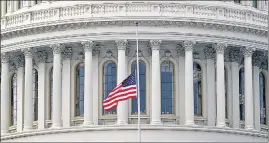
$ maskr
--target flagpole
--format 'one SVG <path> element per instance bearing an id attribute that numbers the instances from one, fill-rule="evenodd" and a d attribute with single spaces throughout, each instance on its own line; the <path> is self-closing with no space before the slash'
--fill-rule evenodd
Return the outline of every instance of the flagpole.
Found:
<path id="1" fill-rule="evenodd" d="M 139 55 L 138 40 L 138 23 L 136 23 L 136 47 L 137 45 L 136 50 L 137 52 L 136 53 L 137 69 L 137 73 L 136 71 L 137 77 L 136 75 L 137 79 L 137 97 L 138 113 L 138 142 L 141 142 L 141 136 L 140 121 L 140 90 L 139 86 L 140 88 L 139 83 Z"/>

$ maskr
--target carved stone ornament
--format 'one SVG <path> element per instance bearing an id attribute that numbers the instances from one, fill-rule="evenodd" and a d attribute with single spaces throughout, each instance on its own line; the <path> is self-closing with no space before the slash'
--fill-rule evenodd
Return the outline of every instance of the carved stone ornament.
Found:
<path id="1" fill-rule="evenodd" d="M 194 47 L 194 45 L 197 43 L 194 41 L 183 41 L 183 45 L 185 49 L 185 51 L 192 51 Z"/>
<path id="2" fill-rule="evenodd" d="M 204 49 L 204 54 L 206 59 L 215 59 L 215 55 L 216 55 L 214 48 L 213 48 L 210 46 L 206 46 Z"/>
<path id="3" fill-rule="evenodd" d="M 242 57 L 242 54 L 240 50 L 236 49 L 231 49 L 229 53 L 229 60 L 230 58 L 231 62 L 235 62 L 239 63 Z"/>
<path id="4" fill-rule="evenodd" d="M 16 68 L 23 67 L 25 66 L 25 59 L 24 55 L 21 54 L 21 55 L 16 56 L 15 61 L 16 59 L 15 65 L 16 63 Z"/>
<path id="5" fill-rule="evenodd" d="M 77 59 L 81 61 L 83 61 L 85 57 L 84 54 L 84 52 L 82 51 L 77 54 Z"/>
<path id="6" fill-rule="evenodd" d="M 86 42 L 81 42 L 81 43 L 83 47 L 85 52 L 90 51 L 92 51 L 94 47 L 95 43 L 92 41 L 84 41 Z"/>
<path id="7" fill-rule="evenodd" d="M 93 50 L 94 51 L 92 51 L 94 56 L 98 56 L 100 53 L 100 46 L 96 45 Z"/>
<path id="8" fill-rule="evenodd" d="M 1 53 L 1 62 L 4 63 L 8 63 L 10 58 L 10 57 L 9 53 Z"/>
<path id="9" fill-rule="evenodd" d="M 44 63 L 48 60 L 47 59 L 48 55 L 46 51 L 38 51 L 37 53 L 39 62 Z"/>
<path id="10" fill-rule="evenodd" d="M 72 47 L 67 47 L 63 49 L 63 55 L 65 59 L 71 59 L 72 57 L 73 52 Z"/>
<path id="11" fill-rule="evenodd" d="M 185 50 L 183 46 L 181 45 L 183 44 L 178 44 L 177 47 L 177 52 L 178 56 L 183 57 L 185 56 Z"/>
<path id="12" fill-rule="evenodd" d="M 149 41 L 151 49 L 152 50 L 159 50 L 162 42 L 162 40 L 151 40 Z"/>
<path id="13" fill-rule="evenodd" d="M 113 54 L 112 51 L 108 50 L 107 52 L 106 50 L 105 58 L 111 58 Z"/>
<path id="14" fill-rule="evenodd" d="M 252 62 L 253 66 L 255 66 L 260 67 L 262 62 L 264 58 L 264 53 L 259 51 L 255 51 L 253 54 L 252 58 Z"/>
<path id="15" fill-rule="evenodd" d="M 247 47 L 241 49 L 245 57 L 251 57 L 254 52 L 255 52 L 255 48 Z"/>
<path id="16" fill-rule="evenodd" d="M 138 53 L 139 58 L 140 57 L 144 56 L 142 55 L 142 51 L 141 50 L 137 51 L 139 52 L 135 51 L 135 55 L 136 57 Z"/>
<path id="17" fill-rule="evenodd" d="M 118 50 L 126 50 L 128 42 L 127 40 L 116 40 L 115 42 Z"/>
<path id="18" fill-rule="evenodd" d="M 216 51 L 216 53 L 219 53 L 224 54 L 224 52 L 228 45 L 223 43 L 216 43 L 218 44 L 214 44 L 214 48 Z"/>
<path id="19" fill-rule="evenodd" d="M 65 46 L 64 44 L 52 44 L 54 45 L 50 45 L 50 48 L 53 50 L 53 54 L 61 54 L 62 50 L 66 47 Z"/>

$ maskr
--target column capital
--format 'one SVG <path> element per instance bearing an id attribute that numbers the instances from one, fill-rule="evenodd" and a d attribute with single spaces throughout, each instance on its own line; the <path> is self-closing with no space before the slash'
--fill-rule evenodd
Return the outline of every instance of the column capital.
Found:
<path id="1" fill-rule="evenodd" d="M 17 68 L 22 67 L 26 66 L 25 65 L 25 59 L 24 55 L 20 54 L 22 55 L 20 55 L 15 58 L 15 63 L 16 61 Z"/>
<path id="2" fill-rule="evenodd" d="M 25 48 L 21 50 L 24 54 L 25 58 L 33 58 L 33 48 Z"/>
<path id="3" fill-rule="evenodd" d="M 50 48 L 53 50 L 53 54 L 61 54 L 62 50 L 66 47 L 65 46 L 64 44 L 52 44 L 54 45 L 50 45 Z"/>
<path id="4" fill-rule="evenodd" d="M 10 57 L 9 53 L 1 53 L 1 62 L 4 63 L 8 63 L 10 59 Z"/>
<path id="5" fill-rule="evenodd" d="M 150 46 L 152 50 L 159 50 L 162 42 L 162 40 L 150 40 L 149 43 L 150 41 Z"/>
<path id="6" fill-rule="evenodd" d="M 181 45 L 183 44 L 178 44 L 176 48 L 177 48 L 177 52 L 178 56 L 183 57 L 185 56 L 185 50 L 183 46 Z"/>
<path id="7" fill-rule="evenodd" d="M 252 62 L 253 66 L 261 67 L 261 65 L 264 59 L 266 54 L 268 53 L 266 52 L 256 51 L 253 53 Z"/>
<path id="8" fill-rule="evenodd" d="M 65 59 L 71 59 L 72 57 L 73 52 L 71 47 L 65 47 L 63 50 L 63 55 Z"/>
<path id="9" fill-rule="evenodd" d="M 93 54 L 94 56 L 98 56 L 100 53 L 100 46 L 96 45 L 98 46 L 95 46 L 93 50 Z"/>
<path id="10" fill-rule="evenodd" d="M 245 57 L 251 57 L 253 53 L 254 53 L 256 49 L 251 47 L 244 47 L 246 48 L 241 48 L 242 51 Z"/>
<path id="11" fill-rule="evenodd" d="M 126 50 L 128 42 L 127 40 L 116 40 L 115 42 L 118 50 Z"/>
<path id="12" fill-rule="evenodd" d="M 211 47 L 213 46 L 206 46 L 204 49 L 204 54 L 206 59 L 215 59 L 215 52 L 214 48 Z"/>
<path id="13" fill-rule="evenodd" d="M 216 53 L 219 53 L 224 54 L 225 49 L 229 46 L 228 45 L 223 43 L 216 43 L 218 44 L 213 44 L 213 46 L 216 51 Z"/>
<path id="14" fill-rule="evenodd" d="M 37 54 L 39 62 L 44 63 L 47 61 L 47 57 L 48 55 L 46 51 L 38 51 Z"/>
<path id="15" fill-rule="evenodd" d="M 80 43 L 82 44 L 82 45 L 84 49 L 84 52 L 91 51 L 93 50 L 94 46 L 95 43 L 92 41 L 85 41 Z"/>
<path id="16" fill-rule="evenodd" d="M 194 46 L 196 43 L 195 41 L 183 41 L 183 45 L 185 49 L 185 51 L 192 51 Z"/>

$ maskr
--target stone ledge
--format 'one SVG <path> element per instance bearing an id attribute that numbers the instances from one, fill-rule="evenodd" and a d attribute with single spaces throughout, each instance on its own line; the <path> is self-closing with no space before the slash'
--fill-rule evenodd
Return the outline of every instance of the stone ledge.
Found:
<path id="1" fill-rule="evenodd" d="M 98 126 L 94 125 L 90 127 L 84 127 L 80 126 L 80 127 L 60 128 L 54 129 L 52 128 L 40 130 L 35 130 L 24 132 L 14 133 L 2 135 L 1 140 L 6 140 L 25 137 L 40 135 L 52 134 L 67 133 L 73 132 L 94 131 L 102 131 L 113 130 L 111 131 L 120 130 L 137 130 L 137 125 L 108 125 L 104 126 L 96 125 Z M 191 126 L 171 125 L 141 125 L 141 130 L 162 130 L 183 131 L 193 131 L 210 132 L 223 133 L 230 134 L 245 135 L 249 136 L 267 138 L 267 133 L 253 130 L 253 131 L 246 130 L 242 129 L 222 128 L 214 127 L 207 127 Z"/>

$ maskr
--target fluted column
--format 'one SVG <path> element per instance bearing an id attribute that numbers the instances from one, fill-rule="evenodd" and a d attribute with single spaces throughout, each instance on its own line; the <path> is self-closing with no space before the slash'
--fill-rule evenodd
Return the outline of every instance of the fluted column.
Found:
<path id="1" fill-rule="evenodd" d="M 151 112 L 152 110 L 151 117 L 151 124 L 155 125 L 162 124 L 160 116 L 161 116 L 161 95 L 160 76 L 160 57 L 159 53 L 160 47 L 162 41 L 160 40 L 150 40 L 150 44 L 152 52 L 152 71 L 151 76 L 152 83 L 151 81 L 152 86 L 151 93 L 152 97 L 151 98 Z"/>
<path id="2" fill-rule="evenodd" d="M 98 88 L 99 90 L 99 84 L 93 84 L 93 110 L 94 108 L 93 113 L 93 123 L 94 125 L 98 125 L 98 118 L 99 110 L 101 110 L 97 108 L 99 108 L 99 93 Z M 100 48 L 99 46 L 95 46 L 93 50 L 93 78 L 92 80 L 94 81 L 98 81 L 99 77 L 99 75 L 102 75 L 101 73 L 99 74 L 99 63 L 98 65 L 99 61 Z"/>
<path id="3" fill-rule="evenodd" d="M 211 76 L 215 74 L 215 66 L 214 68 L 215 57 L 216 57 L 214 48 L 210 47 L 205 47 L 204 52 L 204 53 L 206 60 L 206 84 L 207 88 L 206 92 L 207 98 L 207 105 L 211 105 L 209 106 L 207 106 L 207 113 L 208 111 L 207 118 L 207 125 L 210 126 L 215 126 L 216 122 L 216 103 L 215 86 L 215 76 Z"/>
<path id="4" fill-rule="evenodd" d="M 253 92 L 252 69 L 252 55 L 255 50 L 255 49 L 247 47 L 243 50 L 244 54 L 244 73 L 245 83 L 244 87 L 245 91 L 245 129 L 249 129 L 250 130 L 254 129 L 253 124 L 254 126 L 253 115 Z"/>
<path id="5" fill-rule="evenodd" d="M 25 131 L 33 129 L 33 60 L 32 49 L 28 48 L 27 49 L 23 49 L 23 50 L 25 57 L 25 97 L 24 102 L 25 104 L 24 109 L 25 107 L 24 114 L 24 129 Z"/>
<path id="6" fill-rule="evenodd" d="M 85 76 L 84 83 L 84 92 L 85 90 L 84 99 L 84 121 L 83 126 L 88 126 L 93 124 L 93 97 L 92 78 L 93 73 L 92 75 L 93 68 L 92 63 L 92 51 L 94 44 L 93 40 L 88 42 L 82 42 L 83 48 L 84 46 L 85 58 L 85 73 L 84 78 Z"/>
<path id="7" fill-rule="evenodd" d="M 216 74 L 217 80 L 216 78 L 217 84 L 216 83 L 217 95 L 217 126 L 220 127 L 226 127 L 225 120 L 225 93 L 224 76 L 224 51 L 227 46 L 226 44 L 215 44 L 214 47 L 216 51 Z"/>
<path id="8" fill-rule="evenodd" d="M 56 128 L 61 127 L 61 119 L 62 115 L 61 110 L 62 105 L 61 98 L 62 90 L 61 86 L 62 82 L 61 66 L 62 68 L 61 59 L 61 52 L 64 47 L 64 45 L 58 44 L 56 45 L 52 45 L 51 47 L 53 50 L 53 93 L 52 100 L 53 98 L 52 113 L 52 128 Z"/>
<path id="9" fill-rule="evenodd" d="M 9 126 L 10 118 L 9 114 L 10 110 L 10 92 L 9 75 L 9 56 L 7 53 L 3 53 L 2 55 L 1 53 L 1 60 L 2 64 L 1 69 L 2 70 L 1 75 L 1 135 L 2 135 L 9 132 Z"/>
<path id="10" fill-rule="evenodd" d="M 193 50 L 195 42 L 193 41 L 185 41 L 184 40 L 183 45 L 185 49 L 185 125 L 194 125 L 194 101 L 193 76 Z"/>
<path id="11" fill-rule="evenodd" d="M 126 67 L 125 62 L 126 58 L 125 56 L 125 52 L 127 45 L 127 40 L 118 40 L 116 41 L 115 41 L 118 51 L 118 61 L 117 78 L 117 84 L 121 83 L 126 77 L 126 71 L 125 73 Z M 128 122 L 128 102 L 126 99 L 125 101 L 121 101 L 118 103 L 117 112 L 117 124 L 127 124 Z"/>
<path id="12" fill-rule="evenodd" d="M 44 129 L 45 127 L 45 108 L 46 110 L 45 102 L 46 88 L 45 84 L 46 78 L 46 67 L 47 55 L 46 51 L 39 51 L 37 54 L 39 58 L 38 69 L 38 129 Z"/>
<path id="13" fill-rule="evenodd" d="M 2 17 L 6 14 L 7 8 L 7 1 L 3 0 L 2 2 L 1 0 L 1 17 Z"/>
<path id="14" fill-rule="evenodd" d="M 184 125 L 185 121 L 185 100 L 184 102 L 185 98 L 185 68 L 184 70 L 185 66 L 185 51 L 183 46 L 181 45 L 179 45 L 177 50 L 178 50 L 177 52 L 179 56 L 178 60 L 179 66 L 180 64 L 179 73 L 179 86 L 178 84 L 179 90 L 179 101 L 180 109 L 179 113 L 180 119 L 180 125 Z"/>

